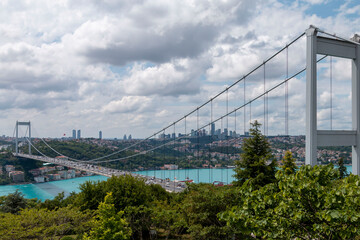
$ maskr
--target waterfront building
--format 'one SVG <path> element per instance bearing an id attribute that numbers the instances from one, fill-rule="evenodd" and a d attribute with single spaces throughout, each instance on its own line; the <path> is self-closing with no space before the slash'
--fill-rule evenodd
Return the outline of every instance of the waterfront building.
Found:
<path id="1" fill-rule="evenodd" d="M 24 172 L 22 171 L 13 171 L 9 173 L 9 177 L 12 178 L 13 182 L 22 182 L 26 181 L 24 179 Z"/>
<path id="2" fill-rule="evenodd" d="M 164 169 L 173 170 L 177 170 L 178 169 L 178 165 L 172 164 L 164 164 Z"/>
<path id="3" fill-rule="evenodd" d="M 44 176 L 36 176 L 38 177 L 34 177 L 34 181 L 37 183 L 41 183 L 45 182 L 45 180 Z"/>

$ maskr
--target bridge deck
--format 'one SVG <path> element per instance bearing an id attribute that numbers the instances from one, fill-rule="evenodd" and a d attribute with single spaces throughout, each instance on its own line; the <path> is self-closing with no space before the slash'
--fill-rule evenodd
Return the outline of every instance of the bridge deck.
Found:
<path id="1" fill-rule="evenodd" d="M 53 158 L 34 155 L 17 153 L 12 154 L 17 157 L 32 159 L 63 166 L 76 169 L 83 171 L 90 172 L 95 174 L 104 176 L 108 177 L 117 176 L 123 176 L 127 174 L 145 179 L 147 184 L 158 184 L 162 186 L 166 191 L 173 192 L 180 192 L 184 190 L 184 187 L 177 187 L 178 183 L 173 181 L 167 182 L 165 180 L 148 176 L 138 174 L 126 171 L 109 168 L 103 167 L 88 163 L 71 161 L 64 158 Z"/>

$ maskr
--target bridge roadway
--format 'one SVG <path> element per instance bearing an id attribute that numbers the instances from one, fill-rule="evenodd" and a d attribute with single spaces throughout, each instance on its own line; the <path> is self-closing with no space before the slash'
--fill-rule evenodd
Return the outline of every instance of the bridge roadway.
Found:
<path id="1" fill-rule="evenodd" d="M 88 163 L 82 162 L 77 162 L 68 160 L 65 158 L 53 158 L 41 156 L 27 154 L 13 153 L 14 156 L 19 157 L 42 161 L 45 162 L 63 166 L 76 169 L 83 171 L 90 172 L 95 174 L 104 176 L 108 177 L 117 176 L 123 176 L 127 174 L 145 179 L 146 184 L 158 184 L 162 186 L 166 191 L 171 192 L 180 192 L 184 190 L 186 186 L 182 183 L 177 182 L 173 181 L 166 181 L 162 179 L 152 177 L 133 173 L 126 171 L 109 168 L 104 167 Z"/>

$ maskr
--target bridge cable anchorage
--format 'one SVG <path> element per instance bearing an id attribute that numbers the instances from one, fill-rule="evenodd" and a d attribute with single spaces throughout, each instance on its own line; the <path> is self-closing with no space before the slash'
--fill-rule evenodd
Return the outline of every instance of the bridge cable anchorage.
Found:
<path id="1" fill-rule="evenodd" d="M 333 93 L 332 84 L 332 56 L 330 56 L 330 130 L 334 129 L 333 128 L 333 124 L 332 119 L 333 121 L 332 117 L 333 119 L 332 110 L 332 98 L 333 100 L 332 93 L 333 95 L 332 91 Z"/>

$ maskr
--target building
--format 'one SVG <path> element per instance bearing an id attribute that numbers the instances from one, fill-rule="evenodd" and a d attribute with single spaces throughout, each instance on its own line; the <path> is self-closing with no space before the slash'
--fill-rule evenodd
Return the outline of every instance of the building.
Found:
<path id="1" fill-rule="evenodd" d="M 81 130 L 77 130 L 77 139 L 80 139 L 81 137 Z"/>
<path id="2" fill-rule="evenodd" d="M 7 173 L 8 172 L 15 171 L 15 167 L 12 165 L 5 165 L 5 169 Z"/>
<path id="3" fill-rule="evenodd" d="M 13 182 L 22 182 L 26 181 L 24 179 L 24 172 L 22 171 L 13 171 L 9 173 L 9 177 L 12 178 Z"/>
<path id="4" fill-rule="evenodd" d="M 99 138 L 101 141 L 102 137 L 102 131 L 99 131 Z"/>
<path id="5" fill-rule="evenodd" d="M 131 134 L 128 136 L 128 140 L 131 140 L 132 139 L 132 135 Z"/>
<path id="6" fill-rule="evenodd" d="M 215 123 L 211 123 L 211 134 L 210 132 L 211 136 L 213 136 L 215 135 Z"/>
<path id="7" fill-rule="evenodd" d="M 74 128 L 72 131 L 72 138 L 75 139 L 76 139 L 76 130 Z"/>
<path id="8" fill-rule="evenodd" d="M 36 176 L 38 177 L 34 177 L 34 181 L 38 183 L 42 183 L 46 181 L 45 180 L 44 176 Z"/>
<path id="9" fill-rule="evenodd" d="M 178 168 L 178 165 L 172 164 L 164 164 L 164 169 L 175 170 L 179 169 Z"/>
<path id="10" fill-rule="evenodd" d="M 124 134 L 123 139 L 123 140 L 127 140 L 127 138 L 126 134 Z"/>

